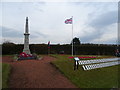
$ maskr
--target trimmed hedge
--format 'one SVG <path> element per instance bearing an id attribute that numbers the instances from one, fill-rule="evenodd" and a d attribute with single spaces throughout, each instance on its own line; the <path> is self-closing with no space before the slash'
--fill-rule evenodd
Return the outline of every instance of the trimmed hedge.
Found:
<path id="1" fill-rule="evenodd" d="M 99 55 L 97 54 L 102 55 L 115 55 L 116 45 L 105 45 L 101 44 L 99 47 L 97 44 L 82 44 L 74 46 L 74 54 L 79 55 Z M 23 44 L 3 44 L 2 47 L 2 53 L 3 55 L 18 54 L 22 52 L 24 47 Z M 50 53 L 53 54 L 60 54 L 63 50 L 64 52 L 64 54 L 71 54 L 71 45 L 69 44 L 62 45 L 56 44 L 58 45 L 50 45 Z M 31 53 L 42 54 L 48 54 L 48 48 L 47 44 L 30 44 L 30 49 Z"/>

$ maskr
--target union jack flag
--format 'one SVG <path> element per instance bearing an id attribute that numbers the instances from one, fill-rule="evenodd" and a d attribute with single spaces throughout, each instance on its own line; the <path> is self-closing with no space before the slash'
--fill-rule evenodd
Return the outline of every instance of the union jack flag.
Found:
<path id="1" fill-rule="evenodd" d="M 65 22 L 65 24 L 72 24 L 72 18 L 68 19 L 66 19 Z"/>

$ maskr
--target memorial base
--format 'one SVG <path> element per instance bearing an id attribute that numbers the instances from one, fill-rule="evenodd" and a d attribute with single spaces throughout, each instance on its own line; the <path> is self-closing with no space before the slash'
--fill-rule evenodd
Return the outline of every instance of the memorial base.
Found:
<path id="1" fill-rule="evenodd" d="M 35 57 L 19 57 L 18 60 L 37 60 L 37 57 L 33 56 Z"/>

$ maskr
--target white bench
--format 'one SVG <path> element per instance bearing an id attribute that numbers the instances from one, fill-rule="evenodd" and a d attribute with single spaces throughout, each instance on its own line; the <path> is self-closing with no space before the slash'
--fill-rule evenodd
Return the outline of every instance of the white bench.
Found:
<path id="1" fill-rule="evenodd" d="M 89 60 L 82 60 L 78 61 L 79 65 L 89 64 L 98 63 L 108 62 L 112 61 L 116 61 L 120 60 L 120 58 L 108 58 L 110 59 L 106 58 L 108 59 L 101 59 Z"/>
<path id="2" fill-rule="evenodd" d="M 115 65 L 119 65 L 120 63 L 120 61 L 115 61 L 113 62 L 109 62 L 96 64 L 84 65 L 82 66 L 84 70 L 89 70 L 93 69 L 106 67 Z"/>
<path id="3" fill-rule="evenodd" d="M 79 58 L 77 57 L 73 58 L 76 60 L 76 66 L 78 64 L 83 66 L 81 67 L 85 70 L 89 70 L 93 69 L 106 67 L 120 64 L 120 58 L 111 58 L 101 59 L 87 60 L 79 60 Z"/>

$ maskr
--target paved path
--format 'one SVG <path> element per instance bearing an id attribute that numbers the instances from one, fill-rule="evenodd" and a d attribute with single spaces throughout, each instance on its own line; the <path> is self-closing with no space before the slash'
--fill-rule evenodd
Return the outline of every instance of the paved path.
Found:
<path id="1" fill-rule="evenodd" d="M 7 56 L 3 57 L 3 62 L 10 63 L 12 66 L 12 70 L 11 72 L 9 84 L 10 88 L 76 88 L 76 86 L 74 85 L 58 71 L 55 67 L 50 64 L 51 61 L 55 60 L 54 58 L 49 56 L 45 56 L 42 60 L 27 60 L 12 62 L 12 60 L 10 56 L 6 57 Z"/>

